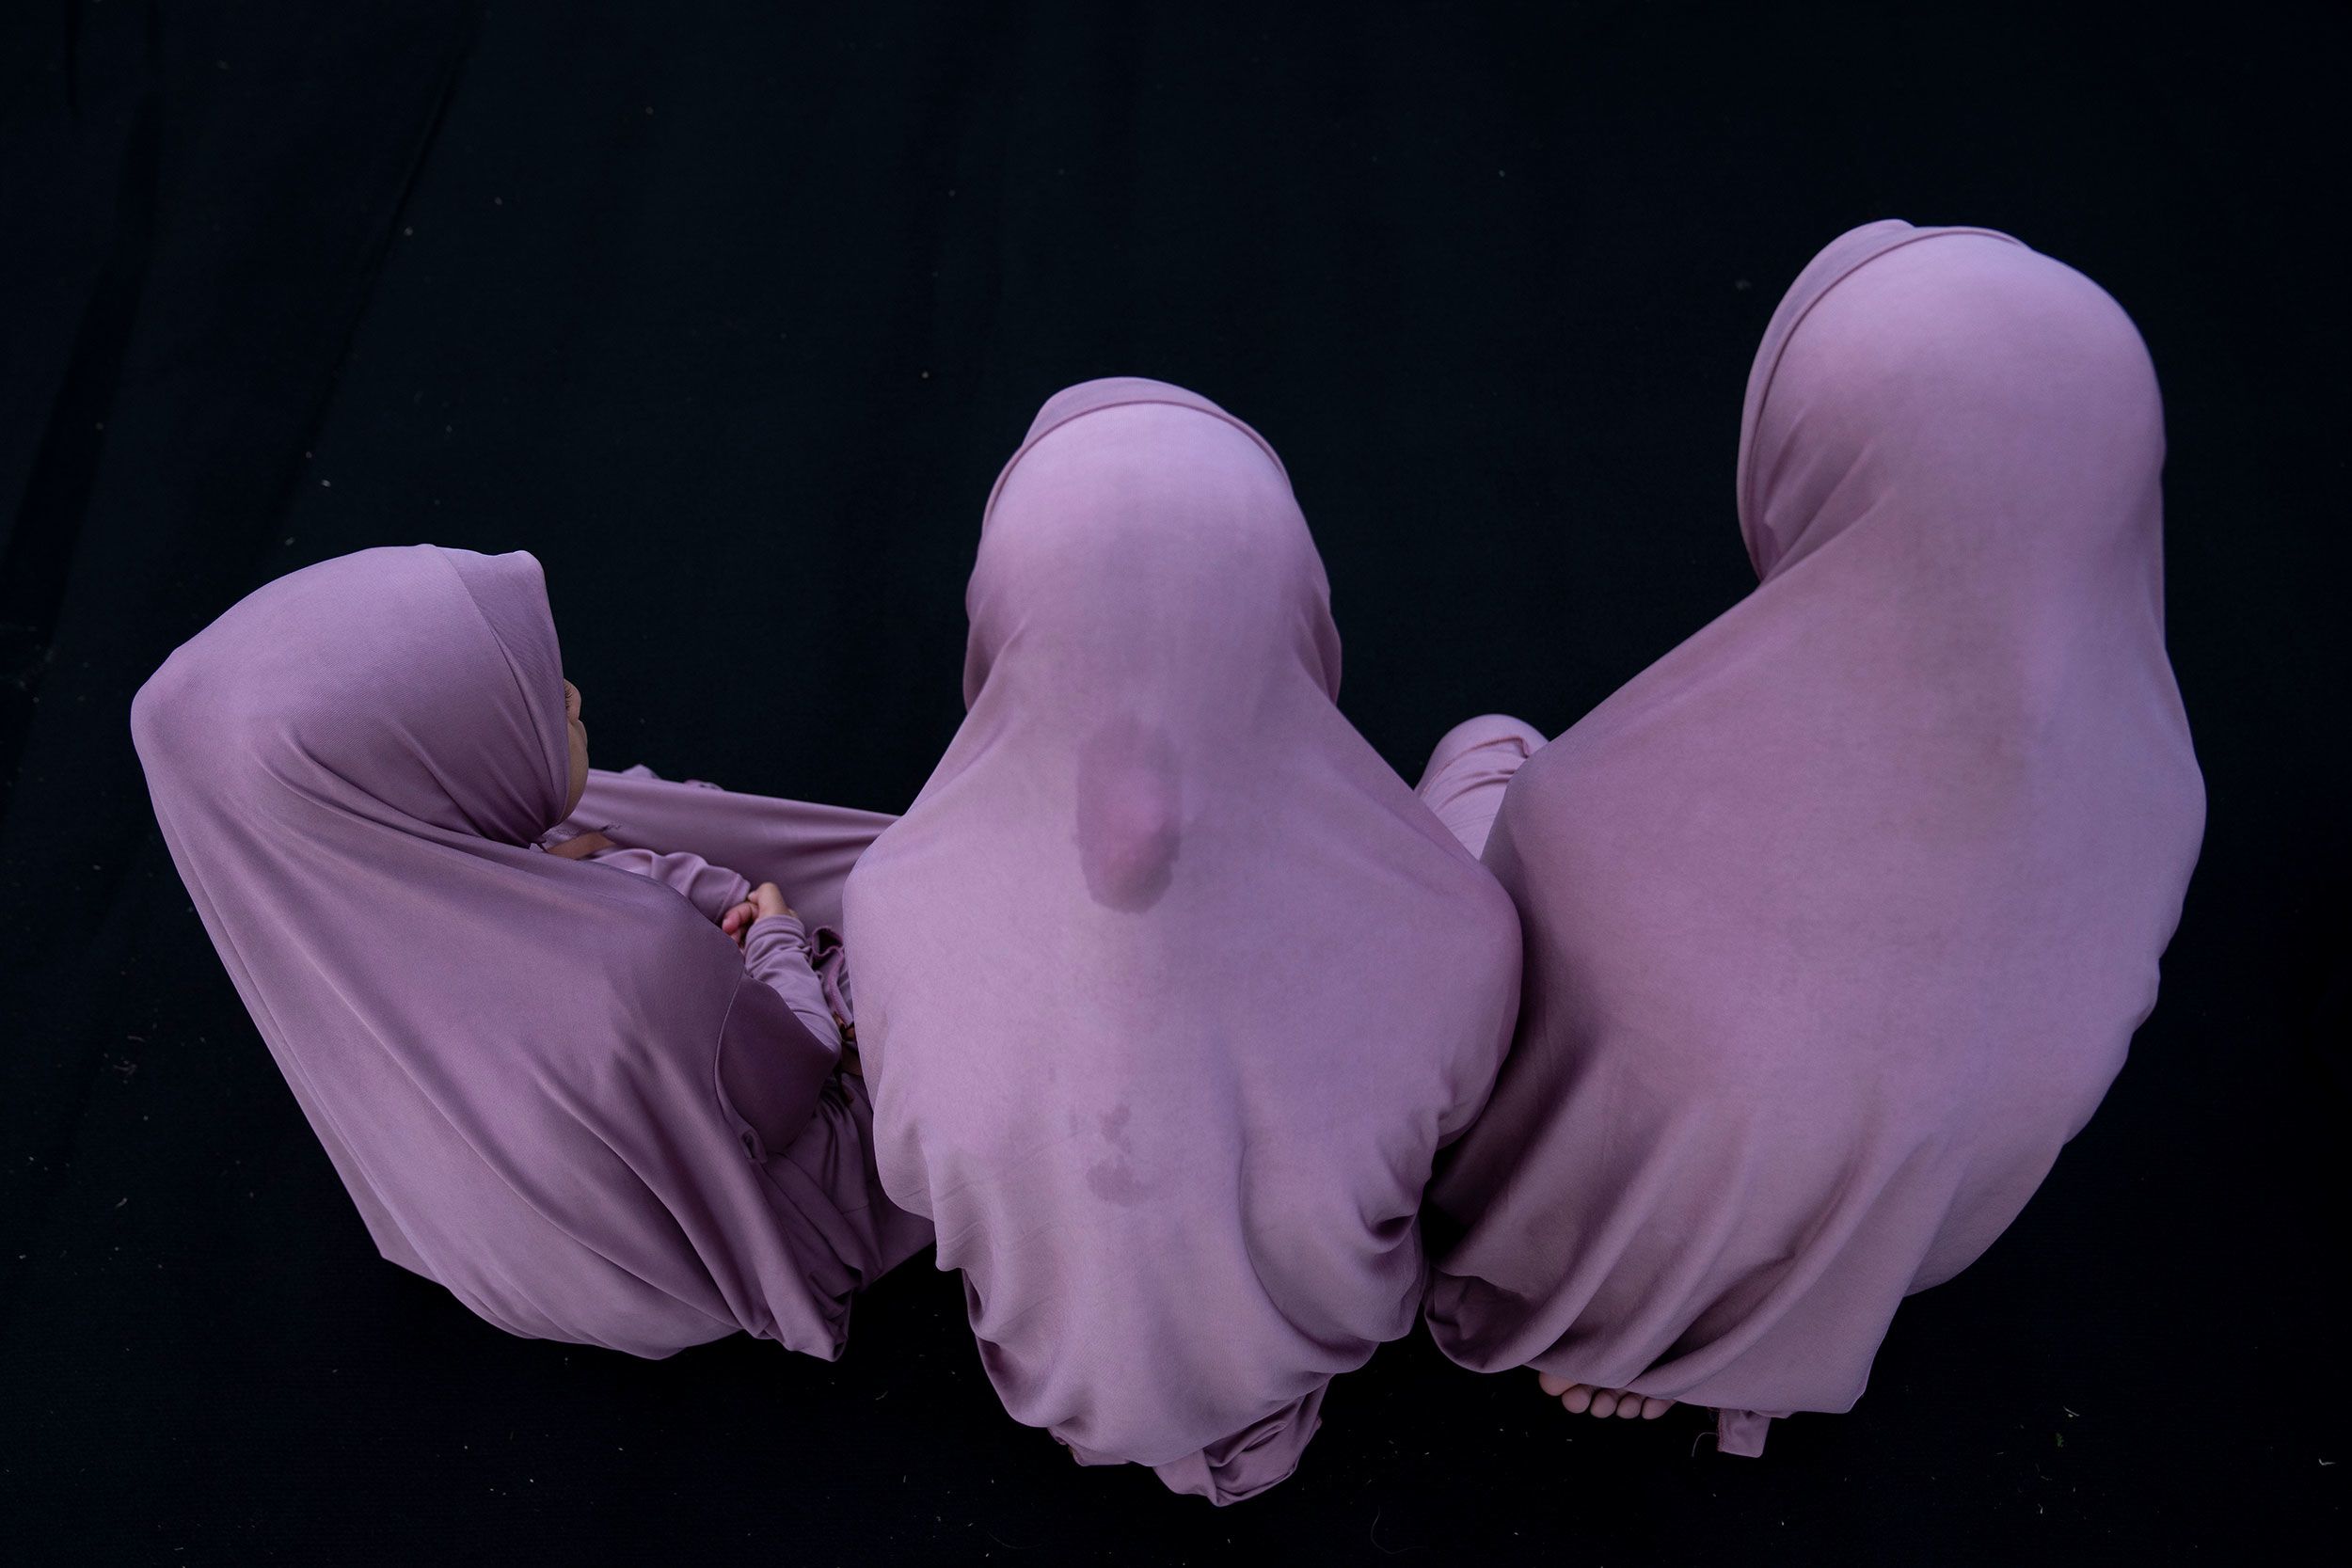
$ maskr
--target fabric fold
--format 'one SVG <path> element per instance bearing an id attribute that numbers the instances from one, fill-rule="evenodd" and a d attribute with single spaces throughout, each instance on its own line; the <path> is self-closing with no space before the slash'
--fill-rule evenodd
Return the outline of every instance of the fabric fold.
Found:
<path id="1" fill-rule="evenodd" d="M 1152 1465 L 1171 1486 L 1230 1503 L 1287 1476 L 1314 1428 L 1324 1385 L 1411 1327 L 1425 1276 L 1417 1216 L 1433 1156 L 1486 1096 L 1516 1008 L 1518 942 L 1511 909 L 1493 880 L 1338 712 L 1340 648 L 1323 568 L 1282 467 L 1263 437 L 1205 399 L 1158 382 L 1089 382 L 1051 398 L 992 492 L 969 588 L 965 721 L 916 800 L 859 862 L 845 894 L 862 1050 L 876 1097 L 880 1168 L 894 1199 L 937 1223 L 941 1268 L 961 1271 L 984 1366 L 1009 1412 L 1093 1461 Z"/>
<path id="2" fill-rule="evenodd" d="M 137 694 L 131 723 L 161 828 L 190 895 L 249 1012 L 386 1258 L 445 1286 L 473 1311 L 508 1331 L 658 1356 L 742 1330 L 825 1358 L 838 1354 L 851 1291 L 920 1245 L 918 1226 L 879 1197 L 864 1087 L 841 1084 L 827 1050 L 712 922 L 741 879 L 718 857 L 742 849 L 760 874 L 834 905 L 849 863 L 884 818 L 603 775 L 589 784 L 586 819 L 650 834 L 610 864 L 544 852 L 571 790 L 568 722 L 558 642 L 536 561 L 418 546 L 360 551 L 265 584 L 176 652 Z M 749 1145 L 739 1101 L 765 1123 Z"/>
<path id="3" fill-rule="evenodd" d="M 1483 855 L 1516 901 L 1528 947 L 1516 1043 L 1482 1118 L 1449 1153 L 1430 1192 L 1436 1264 L 1426 1320 L 1448 1355 L 1485 1371 L 1532 1367 L 1568 1381 L 1717 1407 L 1724 1452 L 1756 1453 L 1775 1415 L 1850 1408 L 1901 1298 L 1959 1273 L 2007 1227 L 2100 1101 L 2150 1008 L 2202 832 L 2203 790 L 2162 636 L 2161 405 L 2147 354 L 2125 313 L 2089 278 L 1994 230 L 1882 222 L 1841 235 L 1806 266 L 1772 316 L 1748 382 L 1737 468 L 1737 516 L 1760 580 L 1755 591 L 1524 763 L 1507 784 Z"/>

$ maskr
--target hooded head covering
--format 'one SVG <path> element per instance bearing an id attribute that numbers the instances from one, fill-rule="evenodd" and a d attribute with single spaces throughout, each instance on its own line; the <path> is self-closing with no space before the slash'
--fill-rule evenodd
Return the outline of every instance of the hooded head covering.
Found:
<path id="1" fill-rule="evenodd" d="M 1722 1407 L 1724 1448 L 1756 1452 L 1769 1415 L 1850 1408 L 1900 1297 L 1958 1273 L 2006 1227 L 2098 1103 L 2150 1007 L 2202 830 L 2202 788 L 2161 635 L 2160 401 L 2146 353 L 2125 314 L 2090 280 L 2001 234 L 1881 222 L 1841 236 L 1805 269 L 1775 313 L 1750 378 L 1740 444 L 1738 514 L 1761 586 L 1530 760 L 1510 784 L 1485 856 L 1519 906 L 1528 945 L 1524 1015 L 1492 1102 L 1431 1189 L 1440 1248 L 1428 1321 L 1448 1354 L 1485 1370 L 1531 1365 L 1573 1381 Z"/>
<path id="2" fill-rule="evenodd" d="M 569 779 L 559 648 L 537 561 L 421 546 L 368 550 L 304 569 L 260 589 L 172 655 L 133 703 L 133 731 L 167 845 L 231 978 L 387 1258 L 444 1285 L 481 1316 L 513 1332 L 660 1355 L 742 1329 L 822 1356 L 835 1354 L 862 1254 L 831 1196 L 792 1160 L 771 1160 L 720 1085 L 723 1035 L 729 1076 L 766 1069 L 758 1052 L 804 1035 L 773 990 L 747 976 L 736 945 L 676 894 L 652 880 L 531 848 L 564 815 Z"/>
<path id="3" fill-rule="evenodd" d="M 1271 1485 L 1295 1466 L 1326 1382 L 1410 1328 L 1425 1274 L 1416 1217 L 1433 1155 L 1484 1101 L 1515 1013 L 1518 938 L 1507 898 L 1336 709 L 1340 655 L 1323 569 L 1280 464 L 1259 436 L 1201 397 L 1153 382 L 1119 379 L 1077 386 L 1048 402 L 993 492 L 968 594 L 967 720 L 908 815 L 880 837 L 849 878 L 846 910 L 882 1179 L 893 1199 L 935 1220 L 942 1269 L 961 1269 L 984 1363 L 1009 1413 L 1063 1439 L 1082 1460 L 1152 1464 L 1171 1486 L 1228 1501 Z"/>

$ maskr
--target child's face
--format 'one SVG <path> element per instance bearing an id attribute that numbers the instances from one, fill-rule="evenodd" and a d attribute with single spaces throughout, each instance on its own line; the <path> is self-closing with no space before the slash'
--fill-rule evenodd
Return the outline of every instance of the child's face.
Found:
<path id="1" fill-rule="evenodd" d="M 569 747 L 568 768 L 569 786 L 564 811 L 567 817 L 578 805 L 586 786 L 589 768 L 585 727 L 580 718 L 581 695 L 578 688 L 567 680 L 564 682 Z"/>

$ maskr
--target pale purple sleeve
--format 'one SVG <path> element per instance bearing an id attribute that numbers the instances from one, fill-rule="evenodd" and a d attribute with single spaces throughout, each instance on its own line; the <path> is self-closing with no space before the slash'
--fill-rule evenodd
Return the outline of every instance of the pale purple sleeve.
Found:
<path id="1" fill-rule="evenodd" d="M 749 973 L 779 994 L 819 1042 L 837 1053 L 841 1043 L 839 1030 L 820 982 L 810 963 L 804 928 L 795 914 L 761 918 L 753 924 L 744 942 L 744 961 Z M 715 924 L 727 911 L 750 897 L 751 886 L 743 876 L 690 852 L 657 853 L 644 848 L 616 847 L 595 852 L 586 859 L 644 876 L 675 889 Z"/>
<path id="2" fill-rule="evenodd" d="M 795 914 L 760 917 L 751 927 L 745 942 L 745 963 L 750 974 L 773 989 L 819 1040 L 839 1050 L 840 1032 L 819 979 L 810 963 L 804 928 Z"/>
<path id="3" fill-rule="evenodd" d="M 595 852 L 585 858 L 598 863 L 616 866 L 667 885 L 687 898 L 707 919 L 716 924 L 727 910 L 750 897 L 750 883 L 739 874 L 689 852 L 660 854 L 644 848 L 616 847 Z"/>

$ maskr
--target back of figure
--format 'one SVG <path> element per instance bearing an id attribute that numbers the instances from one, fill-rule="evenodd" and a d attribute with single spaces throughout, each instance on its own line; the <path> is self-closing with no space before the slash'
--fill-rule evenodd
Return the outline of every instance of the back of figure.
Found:
<path id="1" fill-rule="evenodd" d="M 1132 380 L 1080 386 L 1049 402 L 992 498 L 971 586 L 966 722 L 918 800 L 859 863 L 846 895 L 882 1177 L 894 1199 L 934 1219 L 941 1267 L 961 1270 L 983 1361 L 1011 1414 L 1054 1432 L 1082 1461 L 1150 1463 L 1171 1486 L 1228 1502 L 1278 1481 L 1295 1465 L 1328 1379 L 1410 1329 L 1425 1276 L 1416 1218 L 1433 1156 L 1486 1096 L 1516 1008 L 1517 931 L 1502 892 L 1336 710 L 1338 651 L 1322 568 L 1279 464 L 1254 433 L 1189 392 Z"/>
<path id="2" fill-rule="evenodd" d="M 1431 1189 L 1441 1243 L 1428 1321 L 1447 1354 L 1483 1370 L 1534 1366 L 1560 1383 L 1716 1405 L 1726 1449 L 1756 1452 L 1769 1416 L 1851 1407 L 1899 1299 L 1959 1272 L 2006 1227 L 2101 1100 L 2149 1009 L 2201 832 L 2203 793 L 2162 639 L 2159 400 L 2146 354 L 2124 313 L 2089 279 L 2002 235 L 1883 223 L 1841 237 L 1805 270 L 1774 317 L 1750 383 L 1740 469 L 1740 517 L 1760 587 L 1529 761 L 1511 782 L 1485 856 L 1518 902 L 1529 942 L 1524 1016 L 1493 1101 Z"/>

